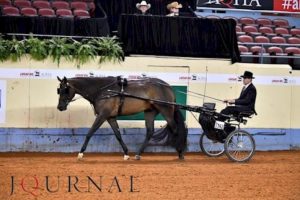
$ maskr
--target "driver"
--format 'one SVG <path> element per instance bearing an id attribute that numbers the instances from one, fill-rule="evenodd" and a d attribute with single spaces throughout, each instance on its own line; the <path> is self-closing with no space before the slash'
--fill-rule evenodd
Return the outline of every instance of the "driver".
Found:
<path id="1" fill-rule="evenodd" d="M 243 75 L 241 76 L 243 79 L 243 83 L 244 85 L 240 95 L 239 98 L 235 99 L 225 99 L 223 102 L 227 103 L 235 106 L 228 106 L 220 112 L 222 113 L 220 114 L 229 115 L 237 115 L 242 112 L 252 112 L 256 114 L 255 108 L 256 96 L 257 94 L 256 89 L 252 82 L 252 80 L 256 77 L 253 77 L 253 73 L 249 71 L 245 71 Z"/>

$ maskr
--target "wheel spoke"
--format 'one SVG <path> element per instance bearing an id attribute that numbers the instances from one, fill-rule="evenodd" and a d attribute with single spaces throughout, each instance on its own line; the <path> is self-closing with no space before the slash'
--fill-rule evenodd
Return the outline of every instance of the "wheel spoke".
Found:
<path id="1" fill-rule="evenodd" d="M 254 153 L 255 148 L 255 144 L 250 134 L 244 131 L 236 131 L 232 133 L 231 133 L 225 143 L 226 154 L 231 160 L 239 162 L 243 162 L 249 160 L 252 156 Z"/>
<path id="2" fill-rule="evenodd" d="M 200 141 L 200 145 L 202 152 L 203 152 L 207 155 L 213 157 L 219 156 L 223 154 L 224 152 L 224 144 L 214 140 L 209 139 L 206 135 L 202 135 Z"/>

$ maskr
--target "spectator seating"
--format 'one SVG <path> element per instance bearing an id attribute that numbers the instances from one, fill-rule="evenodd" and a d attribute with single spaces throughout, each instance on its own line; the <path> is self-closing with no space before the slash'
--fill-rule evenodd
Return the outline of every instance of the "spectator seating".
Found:
<path id="1" fill-rule="evenodd" d="M 273 63 L 286 63 L 287 61 L 281 59 L 288 59 L 289 64 L 293 67 L 295 63 L 299 63 L 296 59 L 295 56 L 300 56 L 300 47 L 296 45 L 300 45 L 300 28 L 291 27 L 288 21 L 284 19 L 276 19 L 272 20 L 267 18 L 261 18 L 255 19 L 248 17 L 243 17 L 237 20 L 241 23 L 236 25 L 236 30 L 238 38 L 238 47 L 240 52 L 242 56 L 242 60 L 246 62 L 252 62 L 257 63 L 261 61 Z M 260 56 L 264 57 L 264 59 L 260 59 Z"/>
<path id="2" fill-rule="evenodd" d="M 31 8 L 32 6 L 31 1 L 27 0 L 15 0 L 14 2 L 14 6 L 18 7 L 19 8 L 23 8 L 27 7 Z"/>
<path id="3" fill-rule="evenodd" d="M 287 53 L 289 55 L 296 55 L 300 56 L 300 48 L 296 47 L 288 47 L 285 49 L 285 53 Z"/>
<path id="4" fill-rule="evenodd" d="M 290 28 L 290 33 L 292 36 L 296 36 L 300 37 L 300 28 L 292 28 L 291 30 Z"/>
<path id="5" fill-rule="evenodd" d="M 239 50 L 242 54 L 250 52 L 249 51 L 249 50 L 247 46 L 242 45 L 238 45 Z"/>
<path id="6" fill-rule="evenodd" d="M 300 56 L 300 48 L 296 47 L 288 47 L 285 49 L 285 53 L 289 56 L 291 56 L 291 58 L 288 59 L 288 61 L 289 65 L 294 66 L 295 66 L 295 59 L 292 57 L 297 56 Z"/>
<path id="7" fill-rule="evenodd" d="M 54 10 L 50 8 L 42 8 L 38 10 L 38 14 L 41 16 L 48 17 L 55 17 L 56 15 Z"/>
<path id="8" fill-rule="evenodd" d="M 37 16 L 37 10 L 34 8 L 22 8 L 20 11 L 21 14 L 25 16 Z"/>
<path id="9" fill-rule="evenodd" d="M 82 18 L 90 18 L 90 15 L 88 11 L 84 10 L 74 10 L 73 13 L 75 17 Z"/>
<path id="10" fill-rule="evenodd" d="M 56 15 L 59 17 L 73 17 L 72 11 L 68 9 L 59 9 L 56 11 Z"/>
<path id="11" fill-rule="evenodd" d="M 263 27 L 259 27 L 259 32 L 265 35 L 273 35 L 274 37 L 275 33 L 274 35 L 274 31 L 271 27 L 267 27 L 261 26 Z"/>
<path id="12" fill-rule="evenodd" d="M 271 56 L 280 56 L 284 55 L 283 53 L 283 49 L 280 47 L 274 46 L 272 46 L 268 48 L 268 52 L 270 55 Z M 271 57 L 271 63 L 273 64 L 277 63 L 277 58 L 275 57 Z"/>
<path id="13" fill-rule="evenodd" d="M 274 18 L 273 23 L 275 26 L 284 27 L 289 27 L 289 22 L 287 20 L 283 19 L 275 19 Z"/>
<path id="14" fill-rule="evenodd" d="M 33 7 L 38 8 L 36 9 L 47 8 L 51 8 L 51 6 L 49 2 L 50 1 L 44 1 L 38 0 L 33 2 Z"/>
<path id="15" fill-rule="evenodd" d="M 93 0 L 0 0 L 0 8 L 3 15 L 10 16 L 22 16 L 20 15 L 29 16 L 44 16 L 51 17 L 55 16 L 60 17 L 72 17 L 87 18 L 95 15 L 95 4 Z M 22 9 L 24 8 L 30 8 L 28 9 Z"/>
<path id="16" fill-rule="evenodd" d="M 275 33 L 278 35 L 286 36 L 289 35 L 290 37 L 289 32 L 289 30 L 287 28 L 281 27 L 276 27 L 275 29 Z"/>
<path id="17" fill-rule="evenodd" d="M 242 28 L 241 27 L 237 25 L 236 28 L 236 32 L 242 32 Z"/>
<path id="18" fill-rule="evenodd" d="M 276 36 L 271 38 L 271 43 L 282 43 L 280 44 L 286 43 L 286 39 L 284 37 Z"/>
<path id="19" fill-rule="evenodd" d="M 0 0 L 0 6 L 11 6 L 12 4 L 10 0 Z"/>
<path id="20" fill-rule="evenodd" d="M 271 20 L 267 18 L 260 18 L 256 19 L 256 24 L 260 25 L 258 26 L 262 26 L 267 27 L 265 26 L 269 27 L 272 27 L 273 25 L 272 20 Z"/>
<path id="21" fill-rule="evenodd" d="M 253 42 L 253 38 L 250 36 L 246 35 L 242 35 L 238 37 L 238 41 L 244 43 L 244 42 L 247 43 L 252 43 Z"/>
<path id="22" fill-rule="evenodd" d="M 250 51 L 254 54 L 259 55 L 257 54 L 265 53 L 266 52 L 265 48 L 264 48 L 260 46 L 252 46 L 250 49 Z"/>
<path id="23" fill-rule="evenodd" d="M 272 54 L 270 55 L 275 55 L 282 54 L 283 53 L 283 49 L 280 47 L 274 46 L 272 46 L 268 48 L 268 53 Z"/>
<path id="24" fill-rule="evenodd" d="M 250 25 L 246 25 L 245 27 L 244 25 L 243 31 L 248 34 L 256 35 L 260 35 L 262 33 L 259 33 L 257 27 L 255 26 Z"/>
<path id="25" fill-rule="evenodd" d="M 5 6 L 2 11 L 3 15 L 12 16 L 20 16 L 20 12 L 18 8 L 11 6 Z"/>
<path id="26" fill-rule="evenodd" d="M 52 8 L 56 10 L 59 9 L 70 9 L 70 7 L 69 2 L 63 1 L 55 1 L 53 2 L 52 3 Z"/>
<path id="27" fill-rule="evenodd" d="M 239 19 L 239 22 L 243 25 L 252 25 L 252 26 L 256 24 L 254 19 L 249 17 L 243 17 Z"/>
<path id="28" fill-rule="evenodd" d="M 255 37 L 254 41 L 257 43 L 270 43 L 270 39 L 268 37 L 262 36 L 259 36 Z"/>
<path id="29" fill-rule="evenodd" d="M 77 2 L 71 2 L 70 7 L 71 5 L 71 9 L 73 9 L 76 10 L 74 9 L 81 10 L 88 10 L 88 6 L 86 2 L 81 2 L 77 1 L 79 2 L 75 1 Z"/>
<path id="30" fill-rule="evenodd" d="M 295 37 L 291 37 L 289 38 L 288 39 L 288 43 L 291 44 L 300 44 L 300 38 Z"/>

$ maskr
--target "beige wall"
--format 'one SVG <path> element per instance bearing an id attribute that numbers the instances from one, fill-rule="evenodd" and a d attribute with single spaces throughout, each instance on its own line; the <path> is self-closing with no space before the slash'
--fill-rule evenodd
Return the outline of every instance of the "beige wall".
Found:
<path id="1" fill-rule="evenodd" d="M 237 63 L 233 65 L 227 60 L 159 57 L 141 57 L 127 57 L 124 63 L 118 64 L 106 64 L 99 66 L 97 62 L 92 62 L 81 67 L 81 70 L 89 70 L 94 72 L 111 71 L 121 74 L 127 72 L 150 72 L 181 73 L 184 75 L 201 74 L 209 80 L 205 85 L 205 80 L 199 81 L 174 81 L 170 83 L 174 85 L 179 84 L 188 86 L 188 90 L 203 93 L 206 87 L 206 95 L 221 99 L 237 97 L 239 94 L 242 86 L 241 82 L 233 81 L 221 82 L 210 80 L 214 77 L 221 75 L 236 77 L 241 74 L 246 70 L 252 71 L 257 78 L 254 81 L 258 91 L 256 107 L 259 114 L 249 121 L 247 127 L 260 128 L 300 128 L 300 121 L 299 119 L 300 107 L 299 99 L 300 95 L 300 73 L 295 71 L 290 75 L 290 67 L 285 65 L 261 65 Z M 90 127 L 94 118 L 92 109 L 88 102 L 82 99 L 76 101 L 70 104 L 66 112 L 60 112 L 56 109 L 58 98 L 56 91 L 58 82 L 53 74 L 47 78 L 39 79 L 32 77 L 23 78 L 19 77 L 7 78 L 4 74 L 0 74 L 0 80 L 7 80 L 7 87 L 6 122 L 0 125 L 1 127 L 62 128 Z M 35 62 L 25 58 L 21 62 L 15 63 L 8 62 L 0 63 L 0 70 L 7 69 L 54 69 L 61 74 L 67 74 L 67 70 L 77 70 L 73 63 L 62 62 L 59 67 L 49 59 L 44 62 Z M 297 79 L 298 83 L 279 84 L 265 83 L 263 81 L 269 77 L 286 77 L 289 79 Z M 119 123 L 121 127 L 144 127 L 144 122 L 138 121 L 123 121 Z M 203 99 L 190 96 L 188 96 L 188 105 L 202 105 Z M 187 114 L 188 126 L 196 128 L 200 127 L 198 123 L 191 114 Z M 217 103 L 217 110 L 224 108 L 225 104 L 221 103 Z M 156 126 L 163 124 L 158 122 Z M 206 101 L 212 101 L 207 98 Z"/>

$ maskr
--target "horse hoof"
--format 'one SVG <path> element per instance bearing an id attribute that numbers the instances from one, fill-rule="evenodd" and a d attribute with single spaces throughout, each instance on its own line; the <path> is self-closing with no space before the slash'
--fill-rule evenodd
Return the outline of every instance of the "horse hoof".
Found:
<path id="1" fill-rule="evenodd" d="M 78 155 L 77 159 L 79 160 L 83 160 L 83 153 L 78 153 Z"/>
<path id="2" fill-rule="evenodd" d="M 129 160 L 130 158 L 130 156 L 128 155 L 124 155 L 124 160 Z"/>
<path id="3" fill-rule="evenodd" d="M 139 155 L 135 155 L 135 159 L 137 160 L 141 160 L 141 156 Z"/>
<path id="4" fill-rule="evenodd" d="M 185 160 L 184 155 L 179 155 L 179 160 L 184 160 L 184 158 Z"/>

